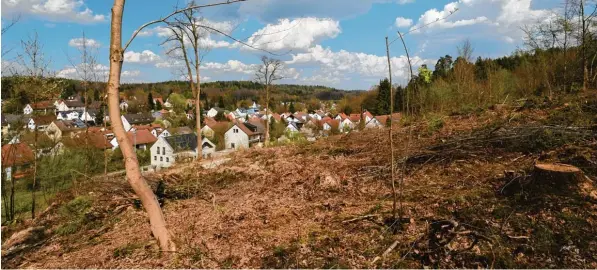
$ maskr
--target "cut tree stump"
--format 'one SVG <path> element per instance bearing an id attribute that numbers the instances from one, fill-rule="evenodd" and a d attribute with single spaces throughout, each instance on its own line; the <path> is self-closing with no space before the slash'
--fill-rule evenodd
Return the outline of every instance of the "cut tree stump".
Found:
<path id="1" fill-rule="evenodd" d="M 555 191 L 563 192 L 576 190 L 580 187 L 577 185 L 585 179 L 583 171 L 576 167 L 571 165 L 556 163 L 538 163 L 534 166 L 533 179 L 533 187 L 541 189 L 555 189 Z"/>

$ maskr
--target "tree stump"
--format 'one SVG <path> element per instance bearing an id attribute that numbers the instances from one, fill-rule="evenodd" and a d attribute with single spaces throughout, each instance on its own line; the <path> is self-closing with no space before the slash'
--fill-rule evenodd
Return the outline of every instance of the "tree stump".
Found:
<path id="1" fill-rule="evenodd" d="M 534 166 L 533 179 L 533 187 L 541 190 L 545 190 L 547 189 L 558 192 L 563 192 L 578 191 L 580 182 L 584 181 L 584 175 L 581 169 L 574 166 L 565 164 L 555 163 L 538 163 Z"/>

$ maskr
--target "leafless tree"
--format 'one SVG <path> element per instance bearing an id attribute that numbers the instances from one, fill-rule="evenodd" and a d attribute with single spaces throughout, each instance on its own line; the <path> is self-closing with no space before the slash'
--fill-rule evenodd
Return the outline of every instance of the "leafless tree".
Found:
<path id="1" fill-rule="evenodd" d="M 10 21 L 4 22 L 5 21 L 2 22 L 1 33 L 2 36 L 15 25 L 17 24 L 20 19 L 20 15 L 18 15 L 11 18 Z M 10 53 L 11 49 L 9 49 L 3 45 L 1 49 L 2 51 L 1 56 L 4 57 L 9 53 Z"/>
<path id="2" fill-rule="evenodd" d="M 120 117 L 119 102 L 119 94 L 120 80 L 124 55 L 126 49 L 141 30 L 150 25 L 158 23 L 163 23 L 173 16 L 186 10 L 219 5 L 224 5 L 238 2 L 243 0 L 230 0 L 223 2 L 189 7 L 175 11 L 163 18 L 146 23 L 136 30 L 123 48 L 122 43 L 122 23 L 125 0 L 114 0 L 111 16 L 110 61 L 110 69 L 107 90 L 108 94 L 109 114 L 112 124 L 113 129 L 124 157 L 127 178 L 131 186 L 139 198 L 149 217 L 152 233 L 157 239 L 162 250 L 169 251 L 176 251 L 176 246 L 172 240 L 172 236 L 167 228 L 163 213 L 160 207 L 156 197 L 144 178 L 141 173 L 138 160 L 131 141 L 129 140 Z"/>
<path id="3" fill-rule="evenodd" d="M 472 62 L 473 58 L 472 59 L 473 56 L 472 55 L 474 51 L 474 49 L 469 39 L 465 39 L 462 43 L 461 45 L 457 46 L 457 48 L 459 56 L 460 57 L 468 62 Z"/>
<path id="4" fill-rule="evenodd" d="M 22 75 L 20 85 L 27 94 L 33 99 L 33 103 L 55 97 L 61 90 L 59 82 L 54 80 L 48 80 L 55 75 L 49 71 L 50 61 L 45 56 L 42 43 L 39 40 L 36 32 L 26 40 L 21 41 L 22 53 L 17 56 L 17 62 Z M 34 161 L 32 181 L 32 199 L 31 216 L 35 219 L 35 193 L 37 186 L 37 179 L 38 143 L 38 135 L 39 123 L 35 123 L 34 134 Z"/>
<path id="5" fill-rule="evenodd" d="M 270 134 L 270 120 L 269 116 L 270 114 L 269 105 L 270 101 L 269 94 L 271 86 L 275 81 L 283 79 L 283 76 L 279 75 L 282 72 L 283 64 L 280 60 L 271 58 L 267 56 L 261 56 L 261 64 L 256 71 L 255 75 L 258 82 L 265 85 L 266 99 L 265 98 L 266 123 L 265 146 L 269 146 Z"/>

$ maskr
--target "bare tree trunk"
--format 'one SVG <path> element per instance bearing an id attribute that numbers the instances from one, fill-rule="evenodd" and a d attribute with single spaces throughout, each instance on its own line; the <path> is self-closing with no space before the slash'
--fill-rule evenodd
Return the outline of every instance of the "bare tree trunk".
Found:
<path id="1" fill-rule="evenodd" d="M 119 91 L 121 71 L 123 62 L 122 35 L 122 19 L 125 0 L 114 0 L 114 4 L 112 8 L 111 25 L 110 50 L 110 70 L 107 88 L 108 94 L 109 113 L 113 129 L 124 157 L 125 161 L 126 175 L 129 183 L 139 198 L 149 217 L 152 233 L 157 239 L 162 250 L 169 251 L 175 251 L 176 247 L 167 228 L 162 211 L 156 198 L 150 187 L 142 176 L 136 154 L 131 143 L 128 138 L 122 122 L 119 107 Z"/>
<path id="2" fill-rule="evenodd" d="M 266 126 L 265 141 L 265 145 L 266 147 L 269 146 L 270 134 L 269 136 L 270 131 L 270 127 L 269 108 L 269 85 L 270 84 L 266 85 L 266 102 L 265 106 L 266 112 Z"/>
<path id="3" fill-rule="evenodd" d="M 588 70 L 587 65 L 586 44 L 586 21 L 584 9 L 584 0 L 580 0 L 580 8 L 579 12 L 581 13 L 580 16 L 582 27 L 581 33 L 582 35 L 581 39 L 582 43 L 582 55 L 583 75 L 583 91 L 587 91 L 588 81 Z"/>
<path id="4" fill-rule="evenodd" d="M 389 119 L 390 117 L 389 137 L 391 154 L 391 173 L 392 191 L 393 197 L 392 212 L 392 216 L 395 221 L 396 217 L 396 207 L 397 199 L 395 183 L 395 159 L 394 154 L 393 131 L 393 119 L 394 97 L 394 93 L 392 83 L 391 58 L 390 59 L 388 37 L 385 38 L 386 43 L 386 47 L 388 66 L 389 75 L 390 91 L 390 114 Z"/>
<path id="5" fill-rule="evenodd" d="M 34 167 L 32 185 L 32 189 L 31 196 L 32 194 L 31 219 L 35 219 L 35 206 L 36 202 L 35 199 L 35 195 L 37 176 L 37 157 L 38 147 L 37 143 L 38 137 L 38 124 L 36 124 L 34 132 L 34 156 L 33 154 L 34 160 Z"/>
<path id="6" fill-rule="evenodd" d="M 195 101 L 196 109 L 195 107 L 196 113 L 196 118 L 197 140 L 197 153 L 196 160 L 199 161 L 202 159 L 202 145 L 201 122 L 201 113 L 200 107 L 201 109 L 200 95 L 201 91 L 200 84 L 200 72 L 199 63 L 197 63 L 196 66 L 196 97 Z"/>

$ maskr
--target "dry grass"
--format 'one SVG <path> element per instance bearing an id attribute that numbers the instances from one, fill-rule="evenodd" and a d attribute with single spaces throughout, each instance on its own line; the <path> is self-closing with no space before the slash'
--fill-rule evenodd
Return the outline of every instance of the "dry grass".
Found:
<path id="1" fill-rule="evenodd" d="M 569 162 L 582 167 L 594 180 L 597 145 L 590 141 L 525 154 L 503 148 L 488 148 L 481 154 L 417 164 L 409 164 L 404 189 L 404 210 L 410 221 L 399 228 L 387 222 L 392 207 L 386 130 L 371 130 L 332 137 L 312 144 L 239 152 L 227 163 L 215 169 L 182 168 L 172 175 L 167 172 L 149 177 L 154 186 L 161 180 L 166 184 L 164 210 L 168 224 L 178 243 L 179 251 L 173 254 L 161 253 L 151 235 L 145 214 L 133 206 L 134 198 L 124 182 L 116 182 L 88 185 L 94 203 L 91 210 L 103 223 L 84 227 L 70 236 L 54 234 L 43 245 L 5 262 L 12 267 L 53 268 L 189 268 L 259 268 L 316 268 L 421 267 L 425 265 L 444 268 L 467 267 L 597 268 L 597 206 L 584 197 L 529 193 L 526 189 L 507 196 L 499 193 L 504 184 L 503 170 L 529 172 L 536 160 Z M 500 125 L 519 126 L 535 124 L 548 116 L 541 110 L 522 113 L 511 111 L 489 111 L 481 116 L 457 116 L 445 118 L 443 126 L 431 134 L 425 122 L 415 123 L 409 155 L 447 139 L 469 134 L 474 130 Z M 445 247 L 431 249 L 429 233 L 437 220 L 454 220 L 491 240 L 482 240 L 469 250 L 461 250 L 473 243 L 470 237 L 458 237 Z M 401 127 L 396 132 L 397 157 L 403 161 L 410 127 Z M 49 217 L 43 222 L 51 231 L 61 225 L 57 214 Z M 400 244 L 386 257 L 371 265 L 375 257 L 381 255 L 396 239 Z M 349 223 L 342 222 L 364 214 L 373 217 Z M 73 200 L 74 196 L 64 196 L 63 201 Z"/>

